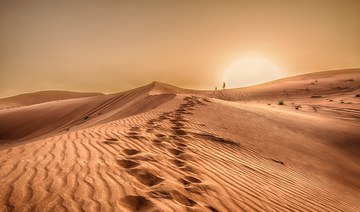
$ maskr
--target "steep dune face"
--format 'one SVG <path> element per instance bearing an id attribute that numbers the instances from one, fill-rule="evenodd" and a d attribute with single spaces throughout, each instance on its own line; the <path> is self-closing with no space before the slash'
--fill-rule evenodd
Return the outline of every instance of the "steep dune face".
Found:
<path id="1" fill-rule="evenodd" d="M 129 116 L 149 110 L 154 108 L 161 104 L 165 101 L 172 98 L 175 94 L 169 94 L 149 95 L 149 91 L 153 88 L 153 84 L 141 88 L 117 94 L 72 99 L 56 101 L 22 107 L 18 107 L 0 111 L 0 143 L 10 143 L 16 140 L 27 140 L 51 134 L 62 133 L 70 130 L 83 128 Z"/>
<path id="2" fill-rule="evenodd" d="M 259 98 L 247 101 L 224 101 L 222 97 L 233 98 L 238 90 L 222 90 L 221 98 L 211 91 L 201 91 L 187 90 L 156 82 L 140 88 L 117 94 L 48 103 L 20 108 L 16 112 L 27 111 L 23 116 L 35 113 L 53 116 L 64 111 L 61 117 L 70 117 L 54 128 L 66 130 L 54 134 L 51 128 L 42 133 L 43 138 L 35 139 L 36 129 L 23 137 L 23 142 L 14 146 L 0 145 L 0 204 L 3 211 L 65 211 L 81 211 L 247 211 L 357 211 L 360 206 L 358 199 L 360 192 L 359 176 L 360 172 L 360 122 L 357 116 L 340 116 L 333 113 L 322 112 L 321 107 L 318 112 L 292 108 L 289 99 L 300 99 L 301 94 L 296 97 L 289 93 L 284 105 L 267 105 L 270 98 L 259 99 L 266 93 L 264 89 Z M 312 79 L 307 75 L 309 82 L 316 80 L 326 87 L 335 79 L 344 79 L 341 72 L 329 75 L 327 84 L 317 75 Z M 326 98 L 309 98 L 304 94 L 303 102 L 310 104 L 327 105 Z M 354 109 L 360 110 L 360 102 L 353 98 L 351 105 Z M 38 127 L 56 123 L 44 118 Z M 285 79 L 272 84 L 279 87 L 288 83 Z M 270 89 L 271 99 L 276 100 L 278 93 Z M 353 72 L 353 89 L 359 81 Z M 339 97 L 351 92 L 335 93 L 330 94 Z M 337 103 L 334 107 L 347 107 L 349 104 Z M 12 125 L 17 129 L 25 126 Z M 15 115 L 7 120 L 14 120 Z M 359 90 L 353 90 L 351 95 Z M 6 125 L 0 125 L 1 130 Z"/>

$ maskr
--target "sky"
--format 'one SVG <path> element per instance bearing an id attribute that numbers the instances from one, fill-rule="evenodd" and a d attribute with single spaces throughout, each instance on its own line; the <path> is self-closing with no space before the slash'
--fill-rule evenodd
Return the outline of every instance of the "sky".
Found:
<path id="1" fill-rule="evenodd" d="M 186 88 L 205 89 L 212 89 L 216 86 L 220 87 L 224 81 L 229 83 L 231 87 L 238 87 L 286 76 L 315 71 L 360 67 L 360 0 L 312 0 L 286 0 L 246 1 L 176 0 L 112 1 L 108 0 L 98 1 L 87 0 L 35 1 L 0 0 L 0 98 L 17 94 L 42 90 L 94 91 L 112 93 L 129 89 L 147 84 L 153 81 L 160 81 Z"/>

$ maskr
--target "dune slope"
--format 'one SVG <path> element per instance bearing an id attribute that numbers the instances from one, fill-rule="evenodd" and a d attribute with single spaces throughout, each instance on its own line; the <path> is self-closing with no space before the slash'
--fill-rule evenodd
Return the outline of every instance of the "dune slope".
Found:
<path id="1" fill-rule="evenodd" d="M 1 211 L 82 211 L 248 211 L 357 211 L 360 206 L 358 199 L 360 192 L 360 155 L 359 117 L 355 116 L 340 116 L 332 113 L 293 108 L 287 101 L 301 98 L 289 95 L 284 105 L 266 104 L 270 100 L 276 101 L 278 96 L 248 101 L 227 101 L 215 97 L 213 91 L 195 91 L 177 88 L 159 83 L 152 84 L 126 92 L 107 96 L 84 98 L 55 103 L 18 108 L 19 111 L 43 111 L 58 107 L 51 116 L 68 108 L 74 108 L 61 117 L 73 116 L 54 128 L 58 130 L 71 126 L 69 130 L 54 133 L 50 128 L 39 137 L 35 136 L 43 125 L 52 125 L 51 119 L 44 119 L 37 129 L 32 129 L 22 138 L 22 142 L 13 145 L 15 141 L 9 134 L 0 148 L 0 199 Z M 306 93 L 302 99 L 307 104 L 327 105 L 326 98 L 308 98 Z M 236 94 L 237 90 L 225 90 L 221 95 L 230 98 Z M 351 106 L 359 111 L 360 100 L 352 99 Z M 340 98 L 344 95 L 351 95 L 358 90 L 350 92 L 330 94 Z M 333 107 L 347 107 L 349 104 L 337 103 Z M 16 124 L 1 132 L 9 132 L 11 127 L 20 129 Z M 357 87 L 359 82 L 355 77 L 352 86 Z M 86 114 L 90 114 L 88 119 L 78 122 Z M 343 78 L 333 73 L 334 79 Z M 288 83 L 285 78 L 282 83 Z"/>
<path id="2" fill-rule="evenodd" d="M 169 99 L 173 98 L 174 94 L 169 94 L 149 95 L 149 91 L 153 88 L 153 84 L 117 94 L 96 96 L 49 102 L 23 107 L 18 107 L 0 111 L 0 143 L 13 143 L 16 141 L 28 140 L 80 128 L 88 127 L 95 124 L 102 123 L 143 112 L 147 110 L 152 109 Z"/>
<path id="3" fill-rule="evenodd" d="M 11 97 L 0 99 L 0 109 L 16 107 L 37 104 L 45 102 L 55 101 L 67 99 L 71 99 L 85 97 L 96 96 L 103 95 L 100 93 L 83 93 L 79 92 L 61 91 L 40 91 L 38 92 L 22 94 Z"/>

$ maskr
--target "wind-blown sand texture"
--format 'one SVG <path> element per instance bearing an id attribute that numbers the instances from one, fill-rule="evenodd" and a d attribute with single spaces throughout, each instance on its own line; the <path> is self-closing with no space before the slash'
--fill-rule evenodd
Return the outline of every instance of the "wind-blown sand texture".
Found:
<path id="1" fill-rule="evenodd" d="M 32 100 L 37 104 L 0 109 L 0 211 L 200 211 L 358 211 L 360 207 L 360 98 L 355 96 L 360 92 L 360 69 L 323 72 L 293 77 L 251 87 L 218 91 L 203 91 L 187 90 L 156 82 L 146 86 L 117 94 L 89 96 L 53 101 L 44 94 L 47 101 Z M 280 99 L 284 100 L 284 105 L 277 105 Z"/>

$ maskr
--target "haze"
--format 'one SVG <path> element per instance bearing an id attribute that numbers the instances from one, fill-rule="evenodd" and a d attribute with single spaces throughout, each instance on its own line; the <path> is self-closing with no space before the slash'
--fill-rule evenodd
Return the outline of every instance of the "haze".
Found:
<path id="1" fill-rule="evenodd" d="M 225 72 L 230 65 L 241 59 L 254 57 L 267 59 L 277 66 L 282 76 L 315 71 L 360 67 L 360 1 L 187 1 L 26 1 L 2 1 L 0 3 L 0 98 L 20 93 L 53 89 L 83 91 L 115 92 L 143 85 L 156 80 L 184 87 L 202 89 L 212 89 L 216 86 L 221 86 Z M 239 87 L 250 83 L 239 80 Z M 242 75 L 245 70 L 239 70 L 240 80 Z M 270 74 L 268 80 L 272 80 L 275 76 Z"/>

